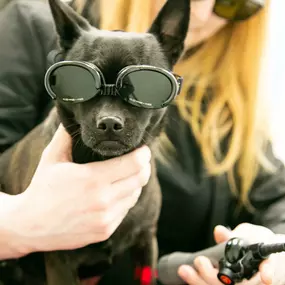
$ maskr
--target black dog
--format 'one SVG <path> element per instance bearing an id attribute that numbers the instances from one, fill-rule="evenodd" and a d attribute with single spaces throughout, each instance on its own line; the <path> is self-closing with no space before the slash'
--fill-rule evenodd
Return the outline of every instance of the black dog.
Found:
<path id="1" fill-rule="evenodd" d="M 166 116 L 166 105 L 159 108 L 152 108 L 136 99 L 128 98 L 128 102 L 119 96 L 96 96 L 83 102 L 75 103 L 69 102 L 68 96 L 63 100 L 55 100 L 56 107 L 44 123 L 38 126 L 20 142 L 1 156 L 0 165 L 0 183 L 2 191 L 12 194 L 17 194 L 23 192 L 29 184 L 40 158 L 41 153 L 52 137 L 60 121 L 71 135 L 80 134 L 73 138 L 73 160 L 78 163 L 83 163 L 105 159 L 127 153 L 144 144 L 151 146 L 154 138 L 158 137 L 163 127 L 163 123 Z M 103 31 L 91 26 L 86 20 L 74 12 L 71 8 L 57 0 L 49 0 L 59 39 L 59 45 L 64 61 L 92 63 L 97 67 L 105 81 L 103 95 L 110 95 L 113 91 L 118 74 L 123 68 L 134 65 L 146 65 L 171 70 L 183 51 L 185 38 L 188 30 L 190 5 L 189 0 L 169 0 L 162 9 L 150 28 L 148 32 L 140 34 L 117 31 Z M 77 276 L 79 267 L 92 266 L 98 269 L 103 263 L 111 266 L 113 259 L 127 249 L 133 249 L 134 258 L 139 266 L 149 266 L 155 269 L 157 260 L 156 227 L 161 202 L 159 185 L 156 176 L 155 167 L 152 161 L 152 175 L 137 204 L 129 213 L 122 223 L 109 240 L 77 250 L 69 251 L 45 253 L 46 276 L 48 285 L 67 285 L 78 284 Z M 27 257 L 20 260 L 21 265 L 25 266 L 31 260 Z M 32 284 L 32 279 L 25 279 L 25 284 Z M 156 89 L 155 84 L 149 88 Z M 150 82 L 142 82 L 147 86 Z M 129 93 L 137 92 L 130 89 Z M 151 283 L 155 284 L 155 277 Z"/>

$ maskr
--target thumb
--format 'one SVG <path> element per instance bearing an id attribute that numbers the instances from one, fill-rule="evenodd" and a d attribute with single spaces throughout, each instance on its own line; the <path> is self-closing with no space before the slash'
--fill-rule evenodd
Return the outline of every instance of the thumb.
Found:
<path id="1" fill-rule="evenodd" d="M 231 238 L 232 232 L 227 228 L 221 225 L 219 225 L 215 227 L 214 232 L 214 238 L 217 244 L 221 243 L 227 241 Z"/>
<path id="2" fill-rule="evenodd" d="M 63 162 L 72 161 L 72 141 L 71 137 L 67 131 L 65 129 L 62 124 L 60 124 L 52 139 L 48 145 L 45 149 L 43 153 L 42 160 L 43 160 L 50 163 L 55 162 Z"/>

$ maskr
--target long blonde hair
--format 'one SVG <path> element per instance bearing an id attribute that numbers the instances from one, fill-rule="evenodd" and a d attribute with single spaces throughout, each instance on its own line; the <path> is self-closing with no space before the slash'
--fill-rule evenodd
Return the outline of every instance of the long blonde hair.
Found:
<path id="1" fill-rule="evenodd" d="M 247 21 L 227 24 L 224 28 L 207 41 L 194 55 L 177 63 L 174 71 L 185 78 L 182 93 L 175 102 L 180 112 L 182 118 L 188 122 L 200 146 L 204 161 L 210 175 L 216 175 L 227 174 L 231 188 L 242 204 L 249 205 L 248 194 L 253 184 L 260 167 L 272 170 L 270 164 L 265 157 L 265 146 L 269 139 L 265 131 L 264 122 L 258 119 L 260 86 L 260 73 L 265 43 L 265 39 L 267 28 L 267 19 L 270 1 L 266 1 L 266 7 L 256 15 Z M 149 27 L 153 19 L 152 11 L 154 0 L 101 0 L 100 26 L 102 29 L 113 30 L 118 29 L 136 32 L 145 32 Z M 194 87 L 193 92 L 189 93 L 189 87 Z M 239 183 L 236 183 L 235 177 L 238 177 Z M 226 151 L 224 144 L 225 140 L 227 142 Z M 166 0 L 161 0 L 161 6 Z"/>

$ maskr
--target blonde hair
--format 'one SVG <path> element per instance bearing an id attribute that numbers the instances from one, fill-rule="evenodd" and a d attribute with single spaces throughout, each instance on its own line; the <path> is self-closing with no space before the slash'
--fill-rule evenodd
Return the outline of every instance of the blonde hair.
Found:
<path id="1" fill-rule="evenodd" d="M 270 1 L 266 1 L 266 7 L 255 16 L 244 22 L 229 23 L 221 30 L 205 42 L 195 54 L 177 63 L 174 69 L 176 73 L 184 77 L 183 89 L 175 103 L 179 110 L 182 118 L 188 122 L 196 139 L 200 146 L 204 161 L 210 175 L 218 175 L 227 174 L 231 188 L 242 204 L 249 206 L 248 195 L 261 166 L 272 171 L 270 163 L 265 159 L 265 146 L 269 139 L 264 129 L 264 123 L 259 118 L 259 90 L 261 64 L 265 43 L 267 16 Z M 101 6 L 101 28 L 109 30 L 117 29 L 136 32 L 146 32 L 153 19 L 153 10 L 154 0 L 105 0 L 100 2 Z M 162 5 L 166 0 L 161 0 L 158 4 Z M 193 87 L 190 95 L 188 90 Z M 235 177 L 239 180 L 238 184 Z"/>

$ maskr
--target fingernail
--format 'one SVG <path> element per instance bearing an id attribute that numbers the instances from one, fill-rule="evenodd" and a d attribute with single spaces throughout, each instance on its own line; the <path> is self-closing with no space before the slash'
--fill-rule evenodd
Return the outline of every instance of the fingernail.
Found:
<path id="1" fill-rule="evenodd" d="M 184 279 L 188 279 L 187 280 L 191 277 L 191 267 L 190 267 L 186 265 L 182 265 L 181 267 L 180 265 L 179 271 L 180 272 L 178 272 L 180 276 Z"/>

